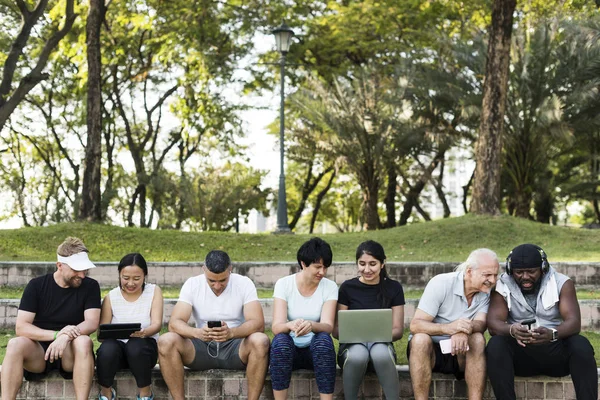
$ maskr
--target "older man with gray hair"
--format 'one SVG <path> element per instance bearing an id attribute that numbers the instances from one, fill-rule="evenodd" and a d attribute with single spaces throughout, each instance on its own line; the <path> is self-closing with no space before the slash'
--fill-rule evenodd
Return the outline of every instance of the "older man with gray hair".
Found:
<path id="1" fill-rule="evenodd" d="M 477 249 L 470 254 L 466 261 L 458 266 L 454 272 L 437 275 L 428 282 L 410 325 L 411 333 L 407 350 L 411 378 L 415 400 L 427 399 L 433 371 L 455 375 L 457 379 L 466 379 L 469 399 L 481 399 L 485 388 L 486 375 L 485 344 L 483 333 L 486 329 L 486 316 L 489 304 L 489 296 L 496 282 L 499 270 L 499 264 L 497 254 L 488 249 Z"/>

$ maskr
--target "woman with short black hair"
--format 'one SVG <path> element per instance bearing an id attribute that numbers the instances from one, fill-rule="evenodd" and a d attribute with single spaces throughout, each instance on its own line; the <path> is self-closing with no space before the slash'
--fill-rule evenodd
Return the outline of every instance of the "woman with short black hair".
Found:
<path id="1" fill-rule="evenodd" d="M 272 329 L 275 336 L 272 342 L 270 353 L 270 375 L 275 400 L 286 399 L 293 369 L 314 369 L 317 385 L 321 399 L 332 399 L 336 374 L 334 345 L 330 335 L 334 325 L 338 289 L 336 283 L 324 277 L 333 260 L 330 246 L 320 238 L 314 238 L 302 244 L 297 255 L 300 272 L 280 279 L 276 282 L 274 290 L 274 307 Z"/>

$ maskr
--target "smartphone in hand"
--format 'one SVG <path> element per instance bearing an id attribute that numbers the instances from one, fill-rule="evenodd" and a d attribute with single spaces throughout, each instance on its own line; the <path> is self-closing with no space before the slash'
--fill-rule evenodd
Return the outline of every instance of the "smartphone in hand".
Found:
<path id="1" fill-rule="evenodd" d="M 222 325 L 221 321 L 207 321 L 207 324 L 208 328 L 214 328 L 221 327 Z"/>
<path id="2" fill-rule="evenodd" d="M 530 320 L 526 320 L 519 323 L 522 324 L 520 325 L 527 326 L 529 331 L 531 331 L 537 328 L 538 327 L 536 319 L 528 319 Z"/>
<path id="3" fill-rule="evenodd" d="M 450 354 L 452 351 L 452 339 L 444 339 L 439 342 L 440 347 L 442 354 Z M 469 348 L 467 345 L 467 350 L 468 352 Z"/>

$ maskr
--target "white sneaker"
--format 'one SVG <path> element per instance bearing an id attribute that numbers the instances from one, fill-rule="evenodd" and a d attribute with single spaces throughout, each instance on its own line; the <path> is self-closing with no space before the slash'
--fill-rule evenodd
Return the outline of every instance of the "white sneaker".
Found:
<path id="1" fill-rule="evenodd" d="M 109 399 L 105 396 L 102 395 L 100 391 L 98 395 L 98 400 L 116 400 L 116 393 L 115 389 L 111 387 L 111 398 Z"/>

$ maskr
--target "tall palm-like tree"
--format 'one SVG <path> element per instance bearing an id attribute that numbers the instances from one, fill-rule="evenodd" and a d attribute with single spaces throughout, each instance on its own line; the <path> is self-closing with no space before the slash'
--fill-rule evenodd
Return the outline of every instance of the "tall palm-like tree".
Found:
<path id="1" fill-rule="evenodd" d="M 557 49 L 561 39 L 561 35 L 556 21 L 549 21 L 545 23 L 539 23 L 533 32 L 524 28 L 515 32 L 513 46 L 512 65 L 506 109 L 506 125 L 504 141 L 504 192 L 509 213 L 522 218 L 530 218 L 534 194 L 541 198 L 553 197 L 549 192 L 553 187 L 548 181 L 553 175 L 548 173 L 551 159 L 561 152 L 561 145 L 569 143 L 572 139 L 572 130 L 563 115 L 563 100 L 557 90 L 564 82 L 560 72 L 561 60 L 557 58 Z M 542 213 L 540 209 L 541 214 L 545 214 L 547 219 L 552 212 L 547 210 Z"/>
<path id="2" fill-rule="evenodd" d="M 393 79 L 371 68 L 365 68 L 356 70 L 351 79 L 338 77 L 329 88 L 316 79 L 311 79 L 306 88 L 296 93 L 291 100 L 304 109 L 306 115 L 324 131 L 328 133 L 327 146 L 345 160 L 345 165 L 355 178 L 362 189 L 363 197 L 363 212 L 366 230 L 379 229 L 381 223 L 378 211 L 379 195 L 385 175 L 386 159 L 392 157 L 397 150 L 396 144 L 403 142 L 397 138 L 408 133 L 399 128 L 399 117 L 402 113 L 401 101 L 390 102 L 387 96 L 400 93 Z"/>

